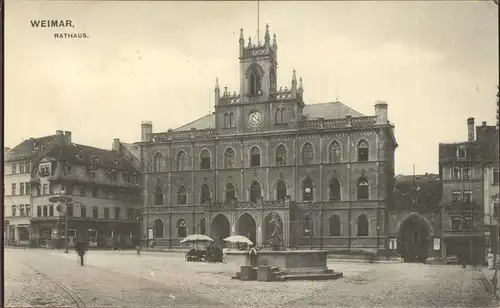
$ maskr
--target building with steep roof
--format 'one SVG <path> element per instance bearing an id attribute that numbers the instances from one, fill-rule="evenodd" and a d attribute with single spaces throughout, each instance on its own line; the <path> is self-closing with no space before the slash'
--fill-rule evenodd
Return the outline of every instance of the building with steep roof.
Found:
<path id="1" fill-rule="evenodd" d="M 59 138 L 71 138 L 71 132 L 67 132 L 57 131 L 55 135 L 46 136 L 37 138 L 30 138 L 25 140 L 13 148 L 4 148 L 4 237 L 7 245 L 28 245 L 30 237 L 31 197 L 31 175 L 30 171 L 31 167 L 31 160 L 34 155 L 45 147 Z"/>
<path id="2" fill-rule="evenodd" d="M 439 160 L 440 176 L 442 184 L 442 256 L 445 261 L 451 256 L 459 256 L 468 259 L 484 260 L 484 254 L 491 246 L 490 229 L 494 222 L 494 189 L 499 185 L 494 183 L 494 170 L 498 170 L 498 149 L 497 132 L 495 126 L 487 126 L 486 121 L 480 126 L 475 127 L 473 118 L 467 118 L 467 141 L 452 143 L 439 143 Z"/>
<path id="3" fill-rule="evenodd" d="M 140 158 L 136 156 L 137 152 L 133 145 L 121 143 L 119 139 L 114 139 L 111 151 L 74 143 L 70 138 L 59 138 L 36 153 L 31 159 L 31 238 L 34 243 L 39 244 L 45 243 L 57 246 L 64 245 L 65 216 L 68 215 L 68 237 L 71 247 L 72 241 L 76 238 L 87 238 L 91 246 L 110 246 L 119 243 L 123 245 L 132 245 L 132 237 L 139 237 L 139 228 L 140 222 L 137 210 L 140 204 Z M 51 201 L 51 197 L 61 194 L 71 198 L 72 202 L 66 206 Z"/>
<path id="4" fill-rule="evenodd" d="M 239 93 L 222 90 L 216 78 L 214 112 L 178 128 L 162 132 L 153 132 L 152 122 L 141 123 L 141 141 L 136 144 L 140 147 L 144 188 L 143 197 L 143 232 L 154 238 L 159 246 L 178 246 L 182 238 L 191 233 L 205 233 L 222 243 L 222 239 L 233 234 L 245 235 L 259 246 L 266 246 L 273 230 L 270 226 L 273 217 L 279 217 L 284 247 L 366 248 L 385 249 L 388 226 L 387 213 L 394 186 L 394 155 L 397 144 L 394 137 L 393 126 L 388 119 L 386 102 L 376 101 L 374 115 L 366 116 L 339 102 L 320 104 L 305 104 L 303 80 L 293 71 L 289 87 L 278 87 L 277 42 L 275 34 L 272 40 L 267 26 L 264 40 L 255 44 L 249 39 L 246 43 L 241 29 L 238 47 L 240 71 Z"/>

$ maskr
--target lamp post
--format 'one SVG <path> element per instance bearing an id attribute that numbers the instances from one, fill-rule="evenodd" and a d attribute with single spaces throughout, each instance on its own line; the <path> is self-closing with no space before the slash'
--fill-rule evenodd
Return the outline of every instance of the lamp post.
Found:
<path id="1" fill-rule="evenodd" d="M 309 200 L 310 217 L 309 224 L 310 243 L 310 249 L 313 250 L 313 223 L 312 214 L 313 216 L 312 209 L 312 202 L 313 201 Z M 311 188 L 307 187 L 306 189 L 305 187 L 305 192 L 308 196 L 311 192 Z"/>
<path id="2" fill-rule="evenodd" d="M 53 203 L 58 202 L 65 204 L 65 225 L 64 229 L 65 239 L 65 253 L 69 253 L 68 244 L 68 206 L 74 204 L 83 205 L 82 203 L 75 201 L 72 200 L 72 198 L 65 195 L 59 194 L 60 195 L 56 195 L 49 198 L 49 202 Z M 61 208 L 60 204 L 59 206 L 58 204 L 57 209 L 60 213 Z"/>

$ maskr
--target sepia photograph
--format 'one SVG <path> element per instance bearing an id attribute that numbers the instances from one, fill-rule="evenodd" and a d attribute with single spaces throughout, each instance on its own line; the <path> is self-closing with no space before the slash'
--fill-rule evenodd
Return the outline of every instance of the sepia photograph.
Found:
<path id="1" fill-rule="evenodd" d="M 497 0 L 456 1 L 164 1 L 4 0 L 1 4 L 3 40 L 4 176 L 2 307 L 287 307 L 500 307 L 499 86 L 499 8 Z"/>

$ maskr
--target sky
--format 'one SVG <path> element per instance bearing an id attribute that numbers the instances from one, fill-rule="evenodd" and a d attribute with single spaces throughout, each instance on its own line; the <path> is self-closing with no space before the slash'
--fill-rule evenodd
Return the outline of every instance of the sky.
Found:
<path id="1" fill-rule="evenodd" d="M 218 76 L 221 86 L 239 92 L 238 38 L 240 28 L 255 41 L 258 26 L 257 1 L 209 2 L 114 1 L 106 2 L 62 1 L 5 1 L 5 146 L 13 147 L 25 139 L 53 134 L 58 130 L 71 130 L 73 142 L 110 149 L 114 137 L 126 142 L 140 141 L 140 121 L 152 120 L 154 132 L 163 132 L 192 121 L 213 111 L 213 87 Z M 293 68 L 303 78 L 304 99 L 308 105 L 338 100 L 365 115 L 374 115 L 374 103 L 378 100 L 387 100 L 389 120 L 395 125 L 395 136 L 399 146 L 396 151 L 396 174 L 412 174 L 414 165 L 417 174 L 438 172 L 438 143 L 467 140 L 466 118 L 474 116 L 477 125 L 496 122 L 496 94 L 498 82 L 498 11 L 493 1 L 428 1 L 388 2 L 362 1 L 336 2 L 260 1 L 259 26 L 263 37 L 266 22 L 278 38 L 278 86 L 290 86 Z M 72 20 L 75 28 L 34 28 L 29 21 L 42 19 Z M 88 39 L 54 39 L 54 32 L 87 33 Z"/>

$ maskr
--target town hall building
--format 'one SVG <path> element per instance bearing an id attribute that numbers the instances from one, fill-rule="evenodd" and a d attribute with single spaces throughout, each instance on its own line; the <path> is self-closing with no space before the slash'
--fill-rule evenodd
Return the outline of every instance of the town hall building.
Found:
<path id="1" fill-rule="evenodd" d="M 394 188 L 394 155 L 397 145 L 394 135 L 394 127 L 388 120 L 386 103 L 378 100 L 374 106 L 375 116 L 366 116 L 337 101 L 320 104 L 305 103 L 303 80 L 290 71 L 291 83 L 287 86 L 279 87 L 277 77 L 278 64 L 277 57 L 278 46 L 276 36 L 271 37 L 267 25 L 263 43 L 245 40 L 241 29 L 239 41 L 240 80 L 238 92 L 231 93 L 226 87 L 221 89 L 216 79 L 214 112 L 178 128 L 162 132 L 153 132 L 152 122 L 141 123 L 142 141 L 137 143 L 141 152 L 143 222 L 142 233 L 154 238 L 157 246 L 177 247 L 185 236 L 195 233 L 206 234 L 222 244 L 224 237 L 237 234 L 247 236 L 259 247 L 267 246 L 277 220 L 284 247 L 343 249 L 368 248 L 387 249 L 388 214 L 392 206 L 392 195 Z"/>

